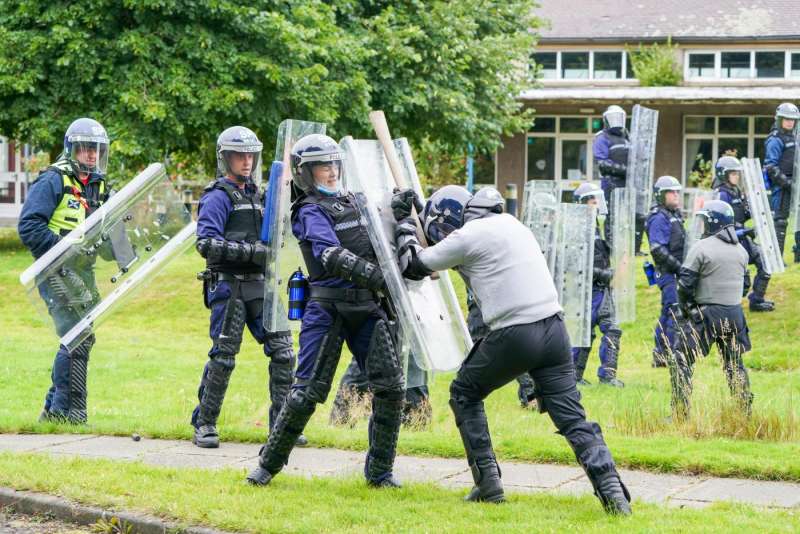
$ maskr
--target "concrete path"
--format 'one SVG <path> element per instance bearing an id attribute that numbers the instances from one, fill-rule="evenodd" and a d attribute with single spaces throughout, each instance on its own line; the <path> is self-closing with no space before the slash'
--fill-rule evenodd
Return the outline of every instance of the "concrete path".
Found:
<path id="1" fill-rule="evenodd" d="M 0 434 L 0 451 L 47 453 L 53 455 L 74 456 L 143 462 L 150 465 L 180 468 L 240 468 L 243 474 L 255 466 L 259 446 L 254 444 L 223 443 L 219 449 L 200 449 L 186 441 L 145 439 L 136 442 L 129 437 L 84 435 Z M 657 474 L 639 471 L 622 470 L 621 474 L 634 499 L 673 506 L 703 507 L 719 501 L 730 501 L 764 507 L 800 509 L 800 484 L 742 479 Z M 504 486 L 508 492 L 537 492 L 546 491 L 578 495 L 591 493 L 592 489 L 582 470 L 576 466 L 501 462 Z M 363 471 L 364 453 L 332 449 L 295 448 L 284 473 L 305 476 L 359 476 Z M 398 456 L 395 473 L 401 481 L 433 482 L 446 487 L 467 489 L 473 485 L 466 460 L 422 457 Z"/>

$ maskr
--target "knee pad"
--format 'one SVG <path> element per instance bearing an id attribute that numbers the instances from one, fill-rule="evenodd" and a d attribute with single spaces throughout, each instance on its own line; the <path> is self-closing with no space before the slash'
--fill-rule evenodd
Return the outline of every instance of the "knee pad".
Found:
<path id="1" fill-rule="evenodd" d="M 378 320 L 373 331 L 368 350 L 366 361 L 366 371 L 369 382 L 375 395 L 379 395 L 383 392 L 404 392 L 404 381 L 403 372 L 396 351 L 392 335 L 384 320 Z"/>
<path id="2" fill-rule="evenodd" d="M 244 303 L 238 299 L 232 300 L 227 303 L 228 307 L 233 306 L 233 309 L 226 309 L 226 316 L 223 320 L 223 324 L 220 334 L 214 341 L 215 348 L 221 353 L 234 354 L 238 354 L 241 344 L 243 331 L 246 319 L 246 311 Z"/>
<path id="3" fill-rule="evenodd" d="M 341 354 L 342 345 L 344 341 L 342 337 L 342 321 L 338 316 L 321 343 L 313 370 L 304 394 L 307 398 L 316 403 L 324 403 L 332 387 L 333 380 Z"/>
<path id="4" fill-rule="evenodd" d="M 235 354 L 230 354 L 220 353 L 211 357 L 209 364 L 209 369 L 216 369 L 228 372 L 228 373 L 232 372 L 235 367 Z"/>

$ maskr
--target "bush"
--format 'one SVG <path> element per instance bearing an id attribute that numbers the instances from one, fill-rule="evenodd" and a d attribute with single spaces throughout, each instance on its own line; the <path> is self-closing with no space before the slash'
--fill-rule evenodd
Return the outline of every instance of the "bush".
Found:
<path id="1" fill-rule="evenodd" d="M 675 60 L 676 56 L 677 45 L 672 44 L 670 37 L 666 43 L 661 44 L 657 43 L 644 47 L 640 43 L 637 50 L 627 49 L 635 76 L 639 81 L 641 86 L 647 87 L 668 86 L 678 86 L 682 80 L 682 74 Z"/>

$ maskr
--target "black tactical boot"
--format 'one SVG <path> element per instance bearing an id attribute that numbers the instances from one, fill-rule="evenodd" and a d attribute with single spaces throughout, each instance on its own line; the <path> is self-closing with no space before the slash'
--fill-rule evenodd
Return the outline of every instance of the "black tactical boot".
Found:
<path id="1" fill-rule="evenodd" d="M 771 312 L 775 310 L 775 306 L 773 301 L 765 300 L 757 301 L 759 300 L 750 300 L 749 309 L 754 312 Z"/>
<path id="2" fill-rule="evenodd" d="M 485 412 L 482 401 L 472 401 L 451 396 L 450 404 L 455 416 L 457 425 L 464 445 L 475 486 L 464 499 L 473 502 L 486 502 L 499 503 L 505 501 L 501 477 L 501 473 L 493 451 Z"/>
<path id="3" fill-rule="evenodd" d="M 589 347 L 583 347 L 578 349 L 578 354 L 574 361 L 576 382 L 578 385 L 585 386 L 592 385 L 588 380 L 584 379 L 584 374 L 587 364 L 590 351 Z"/>
<path id="4" fill-rule="evenodd" d="M 252 485 L 259 486 L 264 486 L 268 485 L 271 480 L 273 476 L 265 469 L 260 466 L 258 466 L 248 474 L 247 478 L 247 482 Z"/>
<path id="5" fill-rule="evenodd" d="M 476 502 L 500 503 L 505 501 L 503 488 L 501 480 L 501 471 L 494 457 L 483 457 L 470 464 L 470 467 L 475 485 L 468 495 L 464 499 L 465 501 Z"/>
<path id="6" fill-rule="evenodd" d="M 393 478 L 392 471 L 395 458 L 404 401 L 404 394 L 401 390 L 396 392 L 384 392 L 373 397 L 373 412 L 370 418 L 368 434 L 369 440 L 369 447 L 364 469 L 365 478 L 370 485 L 376 487 L 399 487 L 399 483 Z"/>
<path id="7" fill-rule="evenodd" d="M 207 424 L 196 428 L 195 429 L 192 441 L 196 446 L 203 448 L 218 448 L 220 443 L 219 436 L 215 425 Z"/>
<path id="8" fill-rule="evenodd" d="M 623 515 L 627 516 L 632 514 L 632 510 L 630 504 L 630 494 L 615 471 L 607 474 L 596 481 L 592 481 L 595 489 L 595 494 L 601 502 L 606 512 L 611 515 Z"/>
<path id="9" fill-rule="evenodd" d="M 377 481 L 367 480 L 368 486 L 376 488 L 401 488 L 402 484 L 391 474 L 384 478 Z"/>
<path id="10" fill-rule="evenodd" d="M 610 386 L 614 387 L 621 388 L 625 386 L 625 384 L 615 376 L 608 377 L 604 377 L 599 379 L 599 383 Z"/>

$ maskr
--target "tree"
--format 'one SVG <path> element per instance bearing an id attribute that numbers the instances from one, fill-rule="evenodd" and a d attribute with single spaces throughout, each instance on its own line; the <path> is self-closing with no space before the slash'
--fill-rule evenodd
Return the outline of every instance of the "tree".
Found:
<path id="1" fill-rule="evenodd" d="M 223 0 L 98 0 L 88 3 L 41 0 L 0 0 L 0 129 L 2 133 L 31 142 L 54 155 L 60 150 L 63 132 L 74 117 L 91 116 L 106 125 L 112 138 L 112 164 L 132 170 L 154 160 L 203 161 L 211 168 L 216 134 L 236 122 L 252 127 L 264 141 L 268 158 L 280 120 L 291 117 L 326 122 L 334 135 L 371 136 L 367 115 L 370 108 L 384 108 L 395 135 L 406 135 L 414 144 L 428 138 L 447 153 L 462 153 L 468 141 L 484 152 L 496 148 L 501 134 L 522 130 L 527 123 L 516 97 L 527 82 L 524 65 L 533 42 L 532 1 L 398 2 L 331 0 L 256 1 L 247 5 Z"/>

